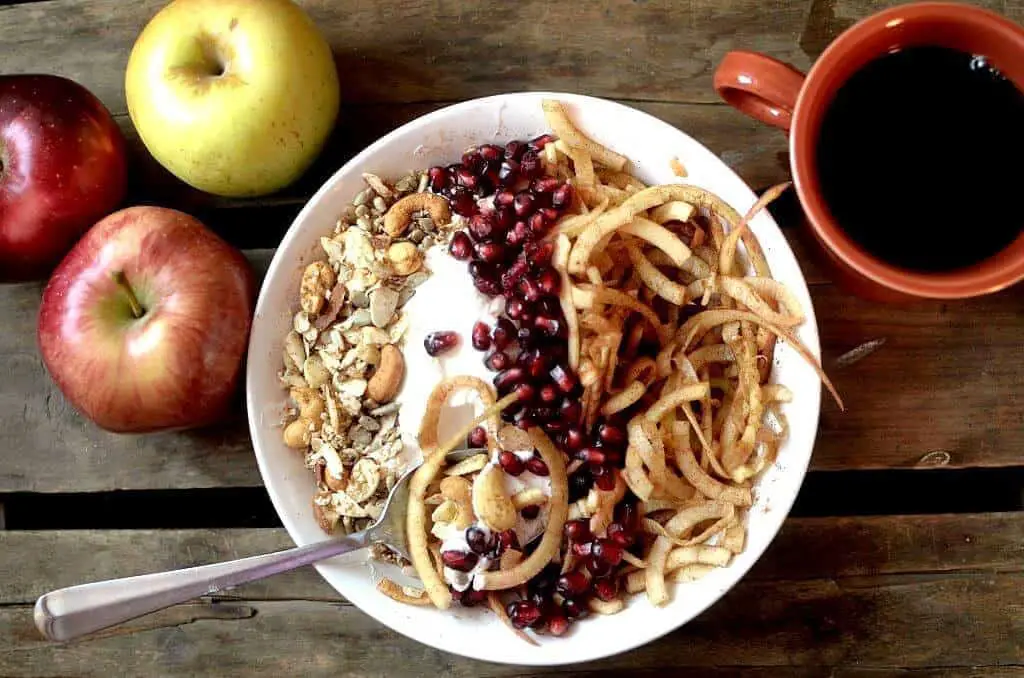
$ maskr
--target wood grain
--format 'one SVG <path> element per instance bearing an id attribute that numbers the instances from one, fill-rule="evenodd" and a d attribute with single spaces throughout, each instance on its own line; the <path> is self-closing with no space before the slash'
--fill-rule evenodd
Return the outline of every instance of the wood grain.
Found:
<path id="1" fill-rule="evenodd" d="M 805 580 L 908 574 L 1002 572 L 1024 573 L 1024 512 L 977 514 L 840 518 L 796 518 L 787 520 L 774 542 L 745 578 L 752 581 Z M 4 572 L 4 585 L 0 591 L 0 606 L 31 603 L 48 590 L 92 581 L 199 565 L 284 549 L 293 545 L 284 529 L 203 529 L 199 530 L 130 530 L 0 531 L 0 572 Z M 217 598 L 236 600 L 265 600 L 296 599 L 345 602 L 312 568 L 305 568 L 223 593 Z"/>

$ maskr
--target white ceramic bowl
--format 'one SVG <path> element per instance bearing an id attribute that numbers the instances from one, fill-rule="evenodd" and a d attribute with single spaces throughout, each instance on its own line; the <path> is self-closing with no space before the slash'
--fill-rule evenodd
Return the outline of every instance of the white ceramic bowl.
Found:
<path id="1" fill-rule="evenodd" d="M 301 546 L 325 538 L 310 512 L 314 483 L 300 456 L 283 445 L 277 424 L 286 396 L 278 381 L 282 341 L 297 307 L 296 293 L 303 265 L 318 255 L 318 237 L 330 231 L 340 213 L 362 187 L 361 173 L 370 172 L 393 178 L 414 169 L 457 161 L 465 147 L 481 143 L 531 137 L 547 131 L 541 108 L 542 98 L 556 98 L 566 103 L 572 119 L 592 137 L 630 158 L 635 173 L 648 183 L 678 182 L 669 165 L 673 155 L 681 160 L 690 174 L 686 181 L 712 190 L 743 214 L 755 201 L 755 194 L 722 161 L 690 136 L 643 112 L 606 100 L 561 93 L 518 93 L 473 100 L 448 107 L 408 123 L 374 143 L 341 168 L 304 207 L 285 236 L 271 264 L 258 299 L 247 363 L 247 402 L 251 433 L 259 467 L 276 510 L 294 541 Z M 727 566 L 697 582 L 675 586 L 672 602 L 663 608 L 652 608 L 642 595 L 632 598 L 624 612 L 608 617 L 592 617 L 574 625 L 568 637 L 542 639 L 539 648 L 521 642 L 488 611 L 455 607 L 447 611 L 401 605 L 374 590 L 369 569 L 362 558 L 341 558 L 318 565 L 319 572 L 336 590 L 365 612 L 400 633 L 438 649 L 487 661 L 537 665 L 567 664 L 597 659 L 642 645 L 686 623 L 718 599 L 744 575 L 770 543 L 794 502 L 809 462 L 818 422 L 820 387 L 816 374 L 792 349 L 780 342 L 772 378 L 790 387 L 796 398 L 785 408 L 792 430 L 774 465 L 759 478 L 755 502 L 748 515 L 748 547 Z M 816 356 L 819 352 L 817 326 L 805 282 L 791 249 L 769 214 L 763 210 L 750 224 L 763 245 L 774 274 L 794 292 L 808 314 L 797 334 Z"/>

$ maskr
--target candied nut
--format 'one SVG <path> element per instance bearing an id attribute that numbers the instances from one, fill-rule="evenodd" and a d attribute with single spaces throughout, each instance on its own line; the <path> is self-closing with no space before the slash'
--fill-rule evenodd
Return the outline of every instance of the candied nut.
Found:
<path id="1" fill-rule="evenodd" d="M 439 488 L 441 495 L 446 499 L 452 500 L 459 504 L 467 504 L 471 503 L 472 493 L 472 485 L 470 481 L 464 477 L 460 476 L 448 476 L 441 481 Z"/>
<path id="2" fill-rule="evenodd" d="M 370 294 L 370 309 L 371 320 L 374 325 L 379 328 L 385 328 L 391 320 L 396 309 L 399 297 L 399 292 L 389 287 L 383 286 L 373 290 Z"/>
<path id="3" fill-rule="evenodd" d="M 345 490 L 348 480 L 346 476 L 338 477 L 332 474 L 329 470 L 325 470 L 324 475 L 324 484 L 332 491 L 336 492 Z"/>
<path id="4" fill-rule="evenodd" d="M 284 443 L 289 447 L 296 449 L 305 449 L 310 444 L 312 429 L 313 431 L 312 422 L 306 419 L 298 418 L 287 425 L 284 430 L 283 435 Z"/>
<path id="5" fill-rule="evenodd" d="M 382 348 L 380 356 L 380 363 L 367 385 L 367 395 L 378 403 L 387 403 L 394 399 L 400 389 L 405 373 L 405 364 L 403 355 L 397 347 L 391 344 L 387 344 Z"/>
<path id="6" fill-rule="evenodd" d="M 311 388 L 319 388 L 330 380 L 331 376 L 330 372 L 324 364 L 322 357 L 318 354 L 311 354 L 304 362 L 302 366 L 303 375 L 306 381 Z"/>
<path id="7" fill-rule="evenodd" d="M 346 493 L 353 501 L 362 502 L 372 497 L 377 490 L 380 480 L 380 469 L 376 462 L 367 458 L 362 458 L 352 468 L 348 484 L 346 488 Z"/>
<path id="8" fill-rule="evenodd" d="M 388 249 L 387 256 L 395 273 L 402 276 L 407 276 L 419 270 L 422 259 L 422 254 L 412 242 L 399 242 L 394 244 Z"/>
<path id="9" fill-rule="evenodd" d="M 427 193 L 415 193 L 404 197 L 393 204 L 384 216 L 384 230 L 390 237 L 399 237 L 409 228 L 414 212 L 427 211 L 435 224 L 448 224 L 451 218 L 449 206 L 447 199 L 439 195 Z"/>
<path id="10" fill-rule="evenodd" d="M 307 266 L 302 276 L 300 286 L 300 306 L 308 315 L 317 315 L 323 307 L 327 292 L 335 285 L 335 273 L 328 263 L 321 261 L 316 261 Z"/>
<path id="11" fill-rule="evenodd" d="M 436 523 L 453 523 L 457 518 L 459 511 L 459 504 L 451 500 L 444 500 L 440 505 L 435 508 L 431 515 L 432 521 Z"/>
<path id="12" fill-rule="evenodd" d="M 318 524 L 323 531 L 329 534 L 333 532 L 338 520 L 338 515 L 329 504 L 322 504 L 318 501 L 319 497 L 314 497 L 313 502 L 313 512 Z"/>
<path id="13" fill-rule="evenodd" d="M 504 492 L 502 473 L 492 468 L 487 472 L 479 474 L 473 486 L 473 509 L 482 522 L 490 529 L 496 531 L 503 531 L 515 527 L 517 512 L 512 501 Z"/>
<path id="14" fill-rule="evenodd" d="M 306 357 L 305 351 L 302 338 L 298 332 L 292 330 L 286 336 L 284 342 L 284 362 L 286 369 L 293 369 L 297 371 L 301 369 Z"/>
<path id="15" fill-rule="evenodd" d="M 299 418 L 309 421 L 315 421 L 319 419 L 324 410 L 324 401 L 318 390 L 311 388 L 293 388 L 290 393 L 291 397 L 299 407 Z"/>

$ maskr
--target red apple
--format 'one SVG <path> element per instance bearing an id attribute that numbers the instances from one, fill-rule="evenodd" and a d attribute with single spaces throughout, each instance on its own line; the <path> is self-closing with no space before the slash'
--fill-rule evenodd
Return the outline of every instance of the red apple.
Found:
<path id="1" fill-rule="evenodd" d="M 125 194 L 127 182 L 125 143 L 118 127 L 100 101 L 82 86 L 65 78 L 48 75 L 0 76 L 0 279 L 21 279 L 43 275 L 51 269 L 89 227 L 120 204 Z"/>
<path id="2" fill-rule="evenodd" d="M 90 229 L 61 262 L 44 290 L 38 324 L 38 339 L 45 366 L 70 403 L 102 428 L 118 432 L 140 432 L 205 425 L 221 418 L 231 401 L 246 348 L 255 292 L 251 268 L 243 255 L 189 215 L 159 207 L 131 207 L 108 216 Z"/>

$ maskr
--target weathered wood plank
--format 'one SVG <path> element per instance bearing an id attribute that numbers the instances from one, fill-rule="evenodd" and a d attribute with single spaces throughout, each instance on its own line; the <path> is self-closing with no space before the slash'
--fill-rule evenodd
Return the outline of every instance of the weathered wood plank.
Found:
<path id="1" fill-rule="evenodd" d="M 899 3 L 895 0 L 816 0 L 765 4 L 756 0 L 702 1 L 694 2 L 606 0 L 586 3 L 550 3 L 540 0 L 501 3 L 424 0 L 367 3 L 354 1 L 305 0 L 301 1 L 333 47 L 342 77 L 342 95 L 347 101 L 382 102 L 450 101 L 507 91 L 544 89 L 576 91 L 609 97 L 661 101 L 711 102 L 717 99 L 711 85 L 713 69 L 728 50 L 742 48 L 763 51 L 805 69 L 837 33 L 872 11 Z M 139 31 L 164 2 L 157 0 L 124 3 L 117 0 L 55 0 L 0 8 L 0 43 L 6 47 L 0 73 L 48 71 L 73 77 L 94 91 L 114 112 L 124 112 L 123 73 L 131 47 Z M 975 3 L 1001 10 L 1019 22 L 1024 15 L 1020 4 L 986 0 Z"/>
<path id="2" fill-rule="evenodd" d="M 1019 465 L 1019 450 L 1024 449 L 1024 405 L 1018 396 L 1022 367 L 1016 358 L 1024 313 L 1024 299 L 1014 290 L 988 297 L 955 303 L 923 302 L 903 307 L 880 306 L 856 299 L 826 283 L 812 288 L 821 331 L 826 365 L 847 401 L 845 414 L 826 401 L 812 468 L 824 470 L 915 466 L 924 455 L 937 450 L 950 453 L 950 467 Z M 40 286 L 31 284 L 0 287 L 0 315 L 6 319 L 7 331 L 0 333 L 0 363 L 8 365 L 10 376 L 0 384 L 0 470 L 0 491 L 83 492 L 116 489 L 181 488 L 260 485 L 242 413 L 207 431 L 136 436 L 111 435 L 97 429 L 69 408 L 43 369 L 35 347 L 35 322 Z M 887 343 L 854 365 L 836 369 L 834 359 L 864 342 L 883 337 Z M 251 260 L 265 267 L 271 251 L 250 251 Z M 805 244 L 806 234 L 787 230 L 793 244 Z"/>
<path id="3" fill-rule="evenodd" d="M 773 543 L 746 578 L 753 581 L 802 580 L 904 574 L 970 572 L 1024 572 L 1024 512 L 986 514 L 789 519 Z M 32 602 L 48 590 L 88 582 L 161 570 L 183 568 L 283 549 L 293 545 L 283 529 L 209 529 L 201 530 L 148 530 L 0 531 L 0 572 L 4 573 L 0 606 Z M 301 599 L 345 602 L 309 567 L 235 589 L 221 598 L 241 600 Z"/>
<path id="4" fill-rule="evenodd" d="M 1017 574 L 985 575 L 903 576 L 850 580 L 813 580 L 805 582 L 745 582 L 687 626 L 649 645 L 616 657 L 576 666 L 573 670 L 606 673 L 639 669 L 730 666 L 785 667 L 931 668 L 1021 664 L 1024 616 L 1021 612 L 1024 576 Z M 532 669 L 484 664 L 448 655 L 396 635 L 352 607 L 325 601 L 237 601 L 181 605 L 98 638 L 57 646 L 38 640 L 29 605 L 0 608 L 0 657 L 5 675 L 118 675 L 126 670 L 138 675 L 411 675 L 479 676 L 556 675 L 563 669 Z"/>

